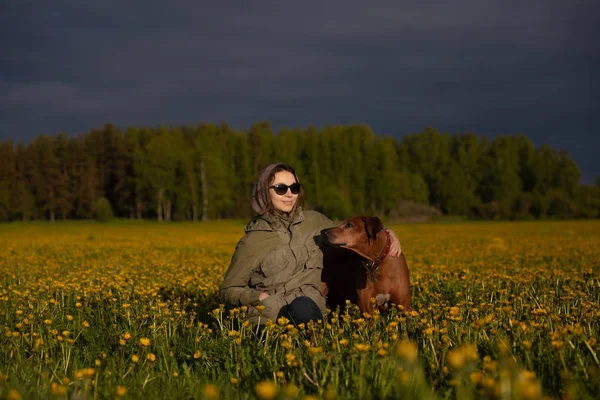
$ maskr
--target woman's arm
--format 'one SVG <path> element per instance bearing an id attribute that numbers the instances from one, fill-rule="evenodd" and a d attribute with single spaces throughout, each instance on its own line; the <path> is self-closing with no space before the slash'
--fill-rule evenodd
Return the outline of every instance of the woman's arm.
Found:
<path id="1" fill-rule="evenodd" d="M 225 275 L 224 281 L 221 285 L 220 290 L 221 297 L 228 302 L 236 306 L 247 305 L 258 302 L 261 291 L 247 287 L 258 260 L 258 255 L 253 254 L 251 246 L 248 246 L 242 238 L 237 246 L 229 267 Z"/>

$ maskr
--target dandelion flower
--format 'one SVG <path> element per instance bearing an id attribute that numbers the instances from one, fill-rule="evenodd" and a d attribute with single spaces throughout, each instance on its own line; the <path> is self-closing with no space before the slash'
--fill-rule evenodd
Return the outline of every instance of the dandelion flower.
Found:
<path id="1" fill-rule="evenodd" d="M 277 394 L 277 387 L 273 382 L 269 381 L 261 381 L 255 385 L 255 390 L 257 397 L 263 400 L 269 400 L 274 399 Z"/>
<path id="2" fill-rule="evenodd" d="M 219 397 L 219 392 L 218 387 L 214 384 L 207 384 L 203 387 L 202 391 L 205 398 L 210 399 L 218 399 Z"/>
<path id="3" fill-rule="evenodd" d="M 63 386 L 55 382 L 52 382 L 51 387 L 51 393 L 56 396 L 62 396 L 66 394 L 66 388 Z"/>
<path id="4" fill-rule="evenodd" d="M 116 395 L 120 397 L 124 396 L 126 394 L 127 390 L 127 388 L 121 385 L 117 385 L 116 388 Z"/>

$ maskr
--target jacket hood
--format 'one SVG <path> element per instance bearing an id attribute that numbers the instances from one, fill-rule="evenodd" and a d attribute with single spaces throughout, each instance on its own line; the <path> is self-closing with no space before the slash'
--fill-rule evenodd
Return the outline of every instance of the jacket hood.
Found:
<path id="1" fill-rule="evenodd" d="M 304 215 L 301 209 L 297 211 L 297 212 L 291 223 L 289 223 L 280 217 L 276 215 L 270 214 L 261 214 L 257 215 L 247 224 L 245 228 L 245 232 L 258 231 L 270 231 L 287 230 L 288 226 L 296 224 L 302 222 L 304 219 Z"/>

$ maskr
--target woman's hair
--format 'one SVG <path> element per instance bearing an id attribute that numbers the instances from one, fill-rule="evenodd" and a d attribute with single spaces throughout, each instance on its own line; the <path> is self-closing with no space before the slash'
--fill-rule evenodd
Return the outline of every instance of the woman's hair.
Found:
<path id="1" fill-rule="evenodd" d="M 294 170 L 290 165 L 282 163 L 274 163 L 264 168 L 259 174 L 255 182 L 252 193 L 252 209 L 258 214 L 271 214 L 279 212 L 274 206 L 269 195 L 269 189 L 277 173 L 283 171 L 287 171 L 293 174 L 296 182 L 300 183 L 298 178 Z M 295 204 L 290 214 L 294 214 L 299 207 L 303 207 L 304 198 L 303 193 L 303 188 L 301 187 Z"/>

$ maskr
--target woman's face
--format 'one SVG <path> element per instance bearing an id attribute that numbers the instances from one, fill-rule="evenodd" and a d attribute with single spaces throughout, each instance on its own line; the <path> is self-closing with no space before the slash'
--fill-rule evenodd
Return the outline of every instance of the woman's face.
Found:
<path id="1" fill-rule="evenodd" d="M 286 171 L 281 171 L 276 173 L 273 180 L 270 185 L 269 194 L 273 206 L 279 211 L 287 213 L 291 212 L 298 198 L 298 194 L 292 194 L 289 187 L 284 195 L 278 195 L 272 187 L 279 184 L 284 184 L 289 186 L 297 182 L 292 172 Z"/>

